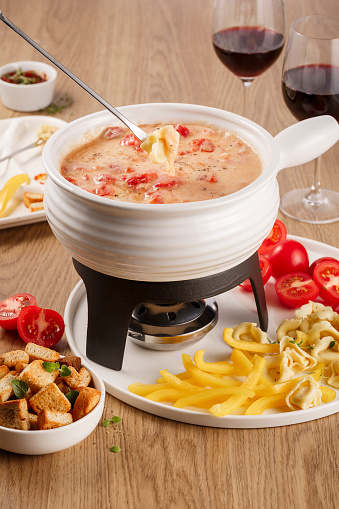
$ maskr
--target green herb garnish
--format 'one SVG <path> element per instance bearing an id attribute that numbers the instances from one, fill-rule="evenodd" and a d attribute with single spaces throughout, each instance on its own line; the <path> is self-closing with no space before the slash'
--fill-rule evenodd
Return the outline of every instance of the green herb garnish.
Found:
<path id="1" fill-rule="evenodd" d="M 75 390 L 71 390 L 71 391 L 65 394 L 66 397 L 70 402 L 72 406 L 72 408 L 79 394 L 79 391 Z"/>
<path id="2" fill-rule="evenodd" d="M 110 420 L 109 419 L 105 419 L 102 424 L 103 424 L 104 427 L 108 427 L 110 423 Z"/>
<path id="3" fill-rule="evenodd" d="M 122 419 L 121 417 L 117 416 L 113 416 L 111 419 L 112 422 L 115 423 L 120 423 Z"/>
<path id="4" fill-rule="evenodd" d="M 296 342 L 297 341 L 293 340 L 288 341 L 293 344 L 296 344 Z"/>
<path id="5" fill-rule="evenodd" d="M 314 347 L 310 345 L 307 347 L 311 350 L 315 349 L 314 348 Z"/>
<path id="6" fill-rule="evenodd" d="M 121 450 L 119 446 L 115 446 L 111 447 L 110 451 L 116 453 L 122 452 L 121 451 Z"/>
<path id="7" fill-rule="evenodd" d="M 8 73 L 3 76 L 8 79 L 4 80 L 10 83 L 22 85 L 27 85 L 39 83 L 46 81 L 47 81 L 45 78 L 39 75 L 33 71 L 23 71 L 22 68 L 18 68 L 15 72 Z"/>
<path id="8" fill-rule="evenodd" d="M 29 388 L 27 383 L 26 382 L 15 379 L 11 381 L 11 385 L 13 389 L 15 396 L 20 399 L 26 396 L 27 396 Z"/>
<path id="9" fill-rule="evenodd" d="M 40 112 L 48 113 L 51 114 L 55 114 L 60 113 L 66 108 L 72 105 L 73 103 L 73 99 L 66 93 L 65 95 L 61 96 L 57 102 L 51 104 L 45 108 L 41 109 Z"/>
<path id="10" fill-rule="evenodd" d="M 43 362 L 42 365 L 45 370 L 50 373 L 51 373 L 56 370 L 59 370 L 60 366 L 60 365 L 57 361 L 56 363 L 50 362 Z"/>
<path id="11" fill-rule="evenodd" d="M 65 377 L 70 376 L 72 373 L 71 369 L 67 366 L 68 365 L 63 364 L 60 369 L 60 376 Z"/>
<path id="12" fill-rule="evenodd" d="M 335 346 L 336 341 L 331 341 L 329 345 L 329 349 L 333 348 L 334 344 Z"/>

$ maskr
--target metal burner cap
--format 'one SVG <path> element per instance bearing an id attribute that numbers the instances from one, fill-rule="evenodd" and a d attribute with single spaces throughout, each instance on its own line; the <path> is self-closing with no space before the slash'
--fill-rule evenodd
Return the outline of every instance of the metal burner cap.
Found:
<path id="1" fill-rule="evenodd" d="M 146 348 L 157 350 L 175 350 L 199 341 L 216 325 L 218 317 L 218 307 L 216 301 L 212 298 L 173 305 L 140 304 L 133 312 L 129 328 L 128 335 L 132 342 Z"/>

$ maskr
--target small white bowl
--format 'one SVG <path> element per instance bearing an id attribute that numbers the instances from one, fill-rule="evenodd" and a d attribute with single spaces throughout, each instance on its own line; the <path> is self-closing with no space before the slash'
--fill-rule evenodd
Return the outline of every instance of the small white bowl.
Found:
<path id="1" fill-rule="evenodd" d="M 20 68 L 24 71 L 34 71 L 41 75 L 46 74 L 47 81 L 41 83 L 26 85 L 9 83 L 0 79 L 0 92 L 1 100 L 4 106 L 15 111 L 28 112 L 37 111 L 46 107 L 52 102 L 57 74 L 56 70 L 51 66 L 42 62 L 32 61 L 20 61 L 7 64 L 0 68 L 0 77 L 7 73 L 15 71 Z"/>
<path id="2" fill-rule="evenodd" d="M 99 401 L 95 408 L 87 415 L 81 419 L 70 424 L 62 427 L 49 430 L 34 430 L 26 431 L 2 427 L 0 425 L 0 448 L 9 452 L 26 455 L 42 455 L 57 452 L 73 446 L 85 439 L 96 427 L 101 419 L 104 407 L 105 397 L 105 387 L 103 382 L 99 376 L 90 368 L 86 364 L 82 363 L 91 373 L 94 388 L 101 392 L 101 396 Z"/>

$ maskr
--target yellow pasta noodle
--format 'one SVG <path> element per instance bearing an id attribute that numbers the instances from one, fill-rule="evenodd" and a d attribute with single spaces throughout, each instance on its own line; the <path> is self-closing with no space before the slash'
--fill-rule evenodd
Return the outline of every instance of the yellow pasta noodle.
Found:
<path id="1" fill-rule="evenodd" d="M 265 344 L 257 343 L 249 341 L 242 341 L 236 340 L 232 337 L 233 329 L 229 328 L 225 328 L 223 334 L 224 341 L 230 346 L 234 348 L 238 348 L 240 350 L 245 350 L 249 352 L 262 353 L 279 353 L 279 343 L 273 344 Z"/>
<path id="2" fill-rule="evenodd" d="M 336 397 L 336 391 L 319 383 L 321 380 L 339 388 L 339 348 L 338 335 L 339 315 L 329 308 L 317 303 L 310 303 L 299 309 L 294 320 L 284 320 L 277 330 L 276 342 L 270 342 L 255 324 L 245 322 L 234 329 L 226 328 L 223 334 L 224 341 L 233 348 L 230 358 L 213 362 L 204 361 L 205 350 L 197 350 L 193 357 L 187 354 L 182 354 L 182 361 L 185 370 L 175 375 L 165 369 L 160 372 L 161 377 L 152 384 L 133 383 L 129 387 L 130 392 L 154 402 L 173 404 L 174 408 L 192 407 L 209 410 L 212 415 L 222 417 L 238 412 L 246 416 L 262 415 L 266 410 L 275 409 L 286 412 L 310 408 L 333 401 Z"/>
<path id="3" fill-rule="evenodd" d="M 220 404 L 213 405 L 210 409 L 211 413 L 216 416 L 225 416 L 230 414 L 241 407 L 245 403 L 249 396 L 241 395 L 233 395 L 226 401 Z M 243 388 L 254 390 L 262 374 L 265 365 L 265 361 L 263 357 L 258 357 L 255 361 L 252 369 L 245 381 L 241 386 Z"/>

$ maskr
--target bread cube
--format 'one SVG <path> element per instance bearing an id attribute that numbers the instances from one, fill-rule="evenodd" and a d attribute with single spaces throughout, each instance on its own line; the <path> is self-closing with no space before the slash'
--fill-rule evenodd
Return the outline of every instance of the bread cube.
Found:
<path id="1" fill-rule="evenodd" d="M 6 402 L 9 399 L 14 396 L 14 392 L 11 384 L 12 380 L 18 379 L 16 371 L 9 371 L 0 381 L 0 403 Z"/>
<path id="2" fill-rule="evenodd" d="M 43 388 L 29 399 L 29 403 L 32 409 L 38 414 L 45 409 L 59 411 L 64 412 L 68 412 L 71 408 L 71 403 L 60 390 L 55 383 L 51 383 Z"/>
<path id="3" fill-rule="evenodd" d="M 28 412 L 27 401 L 26 399 L 18 399 L 16 400 L 7 401 L 0 404 L 0 426 L 14 429 L 25 430 L 30 430 L 30 424 Z"/>
<path id="4" fill-rule="evenodd" d="M 29 360 L 29 355 L 23 350 L 15 350 L 8 352 L 1 355 L 2 361 L 3 359 L 3 364 L 7 366 L 9 368 L 14 368 L 17 363 L 21 362 L 27 364 L 28 364 Z"/>
<path id="5" fill-rule="evenodd" d="M 0 368 L 0 380 L 6 375 L 8 374 L 10 370 L 9 369 L 7 366 L 3 365 L 1 365 Z"/>
<path id="6" fill-rule="evenodd" d="M 29 362 L 36 360 L 41 360 L 45 362 L 57 362 L 60 357 L 59 353 L 55 351 L 45 347 L 32 343 L 28 343 L 25 348 L 25 352 L 29 355 Z"/>
<path id="7" fill-rule="evenodd" d="M 53 382 L 59 376 L 59 371 L 55 370 L 51 373 L 47 372 L 42 365 L 44 361 L 42 360 L 33 360 L 18 376 L 19 380 L 25 381 L 33 392 L 38 392 L 42 388 L 48 385 Z"/>
<path id="8" fill-rule="evenodd" d="M 76 371 L 79 371 L 81 367 L 81 358 L 77 356 L 71 355 L 67 355 L 59 360 L 60 365 L 65 365 L 74 367 Z"/>
<path id="9" fill-rule="evenodd" d="M 61 427 L 72 423 L 73 421 L 72 415 L 70 413 L 44 409 L 38 416 L 37 420 L 38 428 L 41 430 L 51 429 Z"/>
<path id="10" fill-rule="evenodd" d="M 93 410 L 98 403 L 100 399 L 101 395 L 100 391 L 90 387 L 80 387 L 79 390 L 79 394 L 75 402 L 74 407 L 72 414 L 73 416 L 73 420 L 76 421 L 82 418 Z"/>

